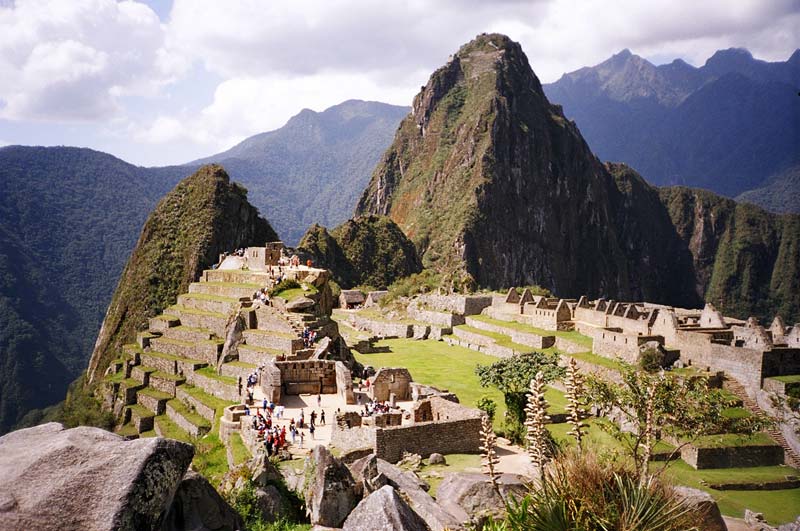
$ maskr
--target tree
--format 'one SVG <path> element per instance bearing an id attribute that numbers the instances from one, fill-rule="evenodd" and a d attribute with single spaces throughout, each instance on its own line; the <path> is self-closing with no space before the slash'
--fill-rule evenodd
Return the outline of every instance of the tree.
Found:
<path id="1" fill-rule="evenodd" d="M 507 407 L 507 418 L 508 438 L 515 442 L 521 442 L 525 413 L 526 398 L 531 380 L 536 378 L 537 373 L 541 372 L 545 384 L 562 377 L 565 373 L 565 368 L 558 365 L 559 357 L 556 353 L 534 352 L 527 354 L 518 354 L 508 358 L 501 359 L 489 365 L 478 365 L 475 370 L 483 387 L 494 386 L 504 394 L 504 400 Z"/>
<path id="2" fill-rule="evenodd" d="M 589 399 L 607 412 L 618 416 L 617 421 L 603 425 L 621 442 L 633 458 L 640 481 L 645 481 L 649 474 L 649 466 L 654 447 L 662 440 L 680 441 L 670 457 L 677 455 L 684 446 L 695 441 L 699 436 L 723 433 L 754 433 L 769 423 L 765 417 L 757 415 L 741 418 L 726 417 L 722 412 L 734 404 L 720 389 L 710 389 L 706 377 L 682 378 L 664 372 L 650 373 L 639 370 L 632 366 L 623 363 L 621 383 L 613 383 L 594 377 L 588 378 Z M 630 434 L 623 432 L 619 424 L 632 427 Z M 670 460 L 666 460 L 665 469 Z"/>

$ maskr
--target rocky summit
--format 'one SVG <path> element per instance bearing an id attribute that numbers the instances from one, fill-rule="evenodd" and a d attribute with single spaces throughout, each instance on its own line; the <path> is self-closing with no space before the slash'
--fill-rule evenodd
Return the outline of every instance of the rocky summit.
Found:
<path id="1" fill-rule="evenodd" d="M 549 103 L 519 44 L 500 34 L 483 34 L 464 46 L 432 76 L 414 100 L 412 111 L 401 123 L 393 143 L 377 167 L 356 209 L 357 213 L 373 213 L 390 216 L 416 244 L 424 265 L 485 287 L 496 288 L 510 285 L 539 284 L 567 297 L 589 295 L 650 300 L 694 307 L 709 293 L 709 278 L 699 272 L 688 242 L 677 230 L 659 191 L 622 166 L 605 166 L 594 156 L 575 124 L 565 118 L 560 106 Z M 779 257 L 773 253 L 761 260 L 754 290 L 767 290 Z M 777 233 L 790 238 L 793 222 L 776 224 Z M 774 300 L 786 301 L 794 292 L 778 286 Z M 759 254 L 756 248 L 746 247 L 740 251 L 751 259 Z M 785 249 L 796 264 L 800 259 L 797 249 Z M 736 309 L 746 317 L 753 305 Z"/>

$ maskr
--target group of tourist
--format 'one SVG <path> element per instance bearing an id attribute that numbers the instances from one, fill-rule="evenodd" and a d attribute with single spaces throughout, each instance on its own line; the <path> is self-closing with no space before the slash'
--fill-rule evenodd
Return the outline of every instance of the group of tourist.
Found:
<path id="1" fill-rule="evenodd" d="M 391 409 L 390 405 L 382 401 L 377 401 L 373 399 L 368 402 L 364 405 L 364 409 L 360 412 L 362 417 L 368 417 L 377 414 L 385 413 L 389 413 Z"/>
<path id="2" fill-rule="evenodd" d="M 312 330 L 306 326 L 303 330 L 302 335 L 303 343 L 305 348 L 311 348 L 317 340 L 318 335 L 316 330 Z"/>
<path id="3" fill-rule="evenodd" d="M 266 306 L 270 306 L 270 301 L 269 294 L 267 288 L 261 288 L 252 295 L 252 300 L 256 301 Z"/>

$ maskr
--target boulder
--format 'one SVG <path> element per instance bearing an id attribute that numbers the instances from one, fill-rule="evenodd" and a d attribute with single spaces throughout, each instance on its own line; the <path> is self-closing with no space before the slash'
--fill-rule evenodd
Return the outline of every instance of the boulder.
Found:
<path id="1" fill-rule="evenodd" d="M 723 519 L 717 504 L 711 495 L 701 490 L 688 487 L 674 487 L 675 494 L 682 499 L 689 505 L 697 509 L 702 516 L 702 520 L 696 524 L 703 531 L 727 531 L 727 527 Z"/>
<path id="2" fill-rule="evenodd" d="M 256 497 L 259 509 L 265 522 L 273 522 L 282 517 L 289 517 L 292 513 L 292 508 L 290 503 L 274 485 L 266 485 L 268 486 L 256 488 Z"/>
<path id="3" fill-rule="evenodd" d="M 238 348 L 244 341 L 243 331 L 248 327 L 244 317 L 241 313 L 237 313 L 229 318 L 226 324 L 225 341 L 220 355 L 218 360 L 217 367 L 219 370 L 220 365 L 226 361 L 235 360 L 239 358 Z"/>
<path id="4" fill-rule="evenodd" d="M 504 514 L 505 510 L 504 498 L 508 500 L 512 496 L 518 499 L 522 498 L 527 492 L 524 476 L 510 474 L 503 474 L 498 477 L 498 485 L 503 498 L 498 495 L 487 476 L 477 473 L 447 473 L 437 489 L 437 498 L 442 501 L 443 507 L 449 511 L 454 512 L 459 509 L 465 512 L 469 517 L 479 520 L 488 516 L 498 516 Z"/>
<path id="5" fill-rule="evenodd" d="M 759 513 L 746 509 L 744 518 L 745 522 L 752 530 L 757 531 L 775 531 L 775 528 L 771 526 L 767 523 L 763 513 Z"/>
<path id="6" fill-rule="evenodd" d="M 217 492 L 214 488 L 204 477 L 192 470 L 188 470 L 180 484 L 168 513 L 161 526 L 160 531 L 181 531 L 185 530 L 202 531 L 236 531 L 243 528 L 244 524 L 240 516 L 236 512 Z"/>
<path id="7" fill-rule="evenodd" d="M 313 450 L 306 464 L 306 475 L 309 479 L 305 487 L 305 497 L 308 515 L 312 524 L 333 527 L 340 527 L 348 515 L 358 502 L 355 482 L 352 475 L 347 466 L 331 455 L 326 447 L 318 445 Z"/>
<path id="8" fill-rule="evenodd" d="M 252 472 L 252 480 L 257 486 L 262 487 L 280 482 L 284 477 L 281 472 L 263 453 L 247 462 L 247 466 Z"/>
<path id="9" fill-rule="evenodd" d="M 148 438 L 128 441 L 117 435 L 97 428 L 83 427 L 68 429 L 57 423 L 49 423 L 9 433 L 0 439 L 0 529 L 28 529 L 40 531 L 69 529 L 110 530 L 158 529 L 193 457 L 194 449 L 191 445 L 170 439 Z"/>
<path id="10" fill-rule="evenodd" d="M 446 461 L 443 455 L 439 453 L 432 453 L 428 458 L 428 465 L 446 465 Z"/>
<path id="11" fill-rule="evenodd" d="M 428 494 L 429 485 L 412 472 L 403 470 L 373 455 L 355 461 L 351 466 L 354 476 L 361 483 L 364 495 L 381 489 L 387 484 L 399 492 L 411 507 L 426 523 L 434 531 L 440 531 L 446 529 L 454 530 L 462 528 L 462 524 L 470 518 L 461 508 L 455 507 L 455 511 L 448 511 Z"/>
<path id="12" fill-rule="evenodd" d="M 405 502 L 391 486 L 387 485 L 372 493 L 363 500 L 357 506 L 347 518 L 343 526 L 343 531 L 425 531 L 429 529 L 425 522 Z"/>
<path id="13" fill-rule="evenodd" d="M 300 297 L 286 304 L 286 310 L 290 312 L 302 312 L 306 310 L 311 309 L 316 304 L 314 300 L 306 297 Z"/>

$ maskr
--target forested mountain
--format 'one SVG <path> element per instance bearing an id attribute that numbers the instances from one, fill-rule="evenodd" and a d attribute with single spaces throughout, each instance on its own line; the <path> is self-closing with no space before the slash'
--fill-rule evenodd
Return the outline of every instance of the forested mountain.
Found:
<path id="1" fill-rule="evenodd" d="M 251 137 L 227 151 L 198 161 L 222 163 L 232 179 L 248 188 L 250 201 L 269 217 L 279 235 L 291 246 L 298 243 L 306 228 L 316 222 L 329 227 L 338 225 L 348 219 L 357 200 L 382 153 L 390 143 L 398 124 L 409 108 L 374 102 L 350 100 L 320 112 L 303 110 L 280 129 Z"/>
<path id="2" fill-rule="evenodd" d="M 703 66 L 696 68 L 679 59 L 658 67 L 626 50 L 597 65 L 566 74 L 554 83 L 543 85 L 549 100 L 563 106 L 565 116 L 575 121 L 592 149 L 600 158 L 629 164 L 655 185 L 682 185 L 704 188 L 732 197 L 770 184 L 774 189 L 793 192 L 781 197 L 768 191 L 744 197 L 774 211 L 800 211 L 798 180 L 786 179 L 800 164 L 800 49 L 786 61 L 770 63 L 755 59 L 743 48 L 717 51 Z"/>
<path id="3" fill-rule="evenodd" d="M 68 384 L 84 369 L 112 291 L 144 220 L 157 201 L 186 172 L 185 168 L 144 169 L 126 163 L 110 155 L 86 149 L 8 146 L 0 150 L 0 309 L 0 432 L 6 431 L 28 410 L 54 403 L 62 399 Z"/>

